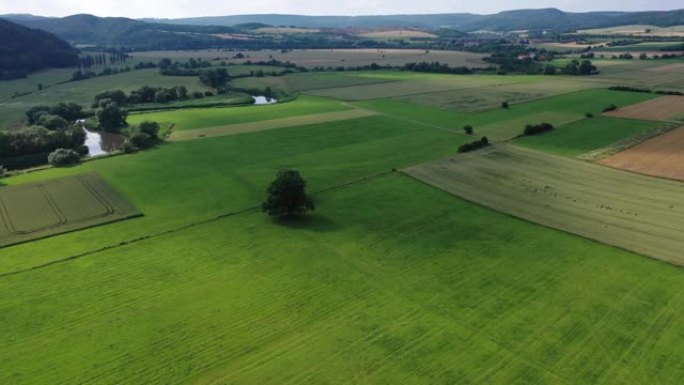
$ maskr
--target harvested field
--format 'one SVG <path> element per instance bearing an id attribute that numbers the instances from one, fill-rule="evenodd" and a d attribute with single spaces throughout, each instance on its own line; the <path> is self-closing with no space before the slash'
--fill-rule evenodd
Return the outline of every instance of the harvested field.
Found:
<path id="1" fill-rule="evenodd" d="M 229 125 L 182 131 L 176 131 L 171 135 L 171 140 L 187 140 L 231 135 L 275 129 L 307 125 L 320 123 L 340 121 L 361 118 L 379 114 L 373 111 L 361 109 L 353 109 L 355 110 L 324 113 L 255 122 Z"/>
<path id="2" fill-rule="evenodd" d="M 646 69 L 645 71 L 654 72 L 663 72 L 680 71 L 684 71 L 684 63 L 676 63 L 674 64 L 670 64 Z"/>
<path id="3" fill-rule="evenodd" d="M 640 144 L 627 150 L 599 162 L 604 165 L 616 168 L 649 175 L 684 181 L 684 126 Z"/>
<path id="4" fill-rule="evenodd" d="M 684 97 L 680 96 L 662 96 L 662 97 L 609 112 L 605 114 L 606 116 L 644 120 L 661 121 L 666 121 L 671 120 L 676 116 L 684 112 Z"/>
<path id="5" fill-rule="evenodd" d="M 457 156 L 453 158 L 406 169 L 406 173 L 424 182 L 465 199 L 526 220 L 579 235 L 679 265 L 684 265 L 684 257 L 681 252 L 684 248 L 684 185 L 676 182 L 633 174 L 566 158 L 548 155 L 508 145 L 499 144 L 481 151 Z"/>
<path id="6" fill-rule="evenodd" d="M 0 247 L 11 245 L 62 233 L 108 223 L 141 215 L 137 210 L 95 173 L 86 174 L 34 183 L 0 188 Z"/>

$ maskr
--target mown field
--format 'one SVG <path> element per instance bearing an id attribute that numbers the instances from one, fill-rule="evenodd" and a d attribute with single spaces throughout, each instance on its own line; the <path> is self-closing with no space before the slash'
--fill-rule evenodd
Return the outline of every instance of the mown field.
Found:
<path id="1" fill-rule="evenodd" d="M 615 170 L 580 161 L 559 157 L 502 144 L 489 149 L 407 169 L 408 174 L 424 182 L 468 200 L 524 219 L 680 265 L 684 265 L 681 251 L 684 246 L 684 186 L 678 183 Z"/>

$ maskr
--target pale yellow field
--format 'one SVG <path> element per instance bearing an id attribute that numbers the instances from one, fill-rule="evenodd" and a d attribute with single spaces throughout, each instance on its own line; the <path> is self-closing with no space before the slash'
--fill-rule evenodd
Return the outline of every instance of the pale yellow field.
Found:
<path id="1" fill-rule="evenodd" d="M 367 38 L 388 39 L 413 38 L 435 38 L 438 36 L 427 32 L 414 30 L 387 30 L 385 31 L 380 31 L 366 32 L 358 35 Z"/>

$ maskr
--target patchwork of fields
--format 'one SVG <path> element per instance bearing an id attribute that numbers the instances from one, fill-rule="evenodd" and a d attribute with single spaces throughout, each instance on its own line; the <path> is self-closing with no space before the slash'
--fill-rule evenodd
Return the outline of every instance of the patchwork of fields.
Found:
<path id="1" fill-rule="evenodd" d="M 613 385 L 674 384 L 684 377 L 684 295 L 684 257 L 684 183 L 644 176 L 569 158 L 607 149 L 618 150 L 673 127 L 672 123 L 599 116 L 604 107 L 615 103 L 622 113 L 664 100 L 653 94 L 609 91 L 612 85 L 668 84 L 675 89 L 684 78 L 678 71 L 642 72 L 666 64 L 636 61 L 592 77 L 441 75 L 394 71 L 318 72 L 236 79 L 230 85 L 307 92 L 294 101 L 275 105 L 226 108 L 198 108 L 130 114 L 131 125 L 150 119 L 174 127 L 171 140 L 146 151 L 91 161 L 70 168 L 51 168 L 0 180 L 0 311 L 3 335 L 0 353 L 0 384 L 39 385 L 89 383 L 112 384 L 432 384 L 518 384 Z M 308 66 L 361 63 L 383 59 L 387 63 L 424 60 L 473 65 L 474 54 L 450 56 L 440 51 L 267 51 L 249 52 L 250 60 L 296 59 Z M 273 222 L 258 211 L 276 171 L 287 167 L 301 171 L 318 210 L 297 221 Z M 148 78 L 110 76 L 57 87 L 0 104 L 20 111 L 32 104 L 68 100 L 90 102 L 94 93 L 107 89 L 196 81 L 148 73 Z M 680 164 L 681 128 L 607 159 L 626 159 L 650 170 L 665 170 L 664 164 Z M 235 52 L 135 53 L 145 59 L 233 56 Z M 553 122 L 557 129 L 543 135 L 518 138 L 527 123 Z M 456 155 L 458 147 L 486 135 L 496 144 L 476 152 Z M 474 136 L 464 134 L 463 125 L 473 125 Z"/>
<path id="2" fill-rule="evenodd" d="M 136 209 L 103 180 L 94 173 L 19 185 L 0 189 L 0 248 L 15 244 L 113 222 L 141 215 Z"/>
<path id="3" fill-rule="evenodd" d="M 547 155 L 507 145 L 498 145 L 489 149 L 407 169 L 408 174 L 424 182 L 470 201 L 537 223 L 569 232 L 680 265 L 684 265 L 684 256 L 680 253 L 684 248 L 684 186 L 678 183 L 614 170 L 579 161 Z"/>

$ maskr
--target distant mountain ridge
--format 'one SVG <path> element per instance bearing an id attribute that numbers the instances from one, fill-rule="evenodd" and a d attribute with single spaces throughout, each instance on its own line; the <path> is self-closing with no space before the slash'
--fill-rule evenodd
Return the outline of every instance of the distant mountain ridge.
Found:
<path id="1" fill-rule="evenodd" d="M 538 29 L 562 29 L 560 30 L 609 27 L 628 24 L 650 24 L 663 27 L 675 25 L 684 25 L 684 9 L 668 11 L 630 12 L 599 12 L 577 13 L 564 12 L 554 8 L 507 11 L 490 15 L 479 15 L 466 13 L 422 15 L 349 16 L 311 16 L 271 14 L 267 15 L 246 15 L 168 19 L 143 19 L 147 21 L 162 22 L 172 24 L 203 25 L 219 25 L 230 26 L 247 23 L 260 23 L 274 25 L 291 25 L 299 27 L 320 28 L 338 28 L 357 27 L 361 28 L 398 27 L 413 27 L 433 29 L 441 27 L 448 27 L 470 32 L 479 30 L 504 31 Z"/>

